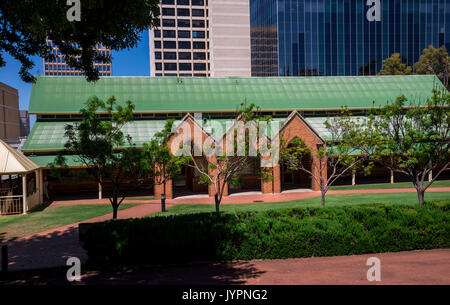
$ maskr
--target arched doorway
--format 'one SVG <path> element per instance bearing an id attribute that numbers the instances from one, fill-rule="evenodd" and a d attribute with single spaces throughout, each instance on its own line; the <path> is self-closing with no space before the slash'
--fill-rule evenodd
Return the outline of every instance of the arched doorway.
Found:
<path id="1" fill-rule="evenodd" d="M 231 184 L 228 186 L 229 194 L 233 194 L 253 192 L 261 192 L 261 183 L 260 166 L 261 162 L 258 157 L 249 157 L 247 166 L 243 170 L 239 172 L 239 184 L 235 185 Z"/>
<path id="2" fill-rule="evenodd" d="M 280 163 L 280 169 L 281 191 L 300 190 L 308 190 L 312 189 L 312 178 L 310 174 L 302 170 L 296 170 L 290 169 L 286 163 Z M 312 171 L 312 155 L 305 155 L 302 160 L 302 163 L 308 171 Z M 291 142 L 287 147 L 292 147 Z"/>
<path id="3" fill-rule="evenodd" d="M 200 183 L 200 177 L 201 175 L 199 171 L 191 166 L 183 165 L 181 171 L 179 175 L 173 179 L 173 194 L 174 198 L 177 197 L 191 196 L 202 195 L 208 195 L 208 184 Z M 208 163 L 204 157 L 196 157 L 196 161 L 199 166 L 204 169 L 207 170 Z"/>

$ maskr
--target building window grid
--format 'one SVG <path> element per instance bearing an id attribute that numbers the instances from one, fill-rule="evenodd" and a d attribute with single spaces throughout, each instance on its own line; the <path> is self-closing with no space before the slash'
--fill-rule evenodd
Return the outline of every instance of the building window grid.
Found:
<path id="1" fill-rule="evenodd" d="M 191 63 L 191 72 L 193 76 L 194 72 L 205 72 L 205 75 L 209 75 L 209 56 L 207 56 L 208 50 L 208 39 L 209 35 L 207 34 L 208 30 L 207 25 L 207 7 L 205 3 L 201 6 L 193 6 L 190 0 L 189 5 L 176 5 L 176 3 L 172 4 L 162 4 L 160 9 L 162 14 L 163 8 L 174 8 L 175 12 L 175 20 L 179 20 L 178 17 L 182 17 L 179 19 L 185 19 L 189 17 L 190 23 L 190 28 L 182 27 L 178 27 L 178 21 L 176 21 L 174 27 L 168 27 L 163 25 L 162 20 L 165 16 L 161 14 L 160 19 L 161 28 L 159 29 L 162 33 L 165 30 L 175 30 L 177 38 L 169 38 L 165 39 L 163 34 L 162 41 L 168 40 L 179 41 L 189 41 L 191 45 L 191 49 L 180 49 L 177 44 L 175 51 L 177 54 L 176 59 L 166 59 L 162 55 L 160 60 L 155 61 L 155 68 L 157 63 L 160 63 L 161 70 L 157 70 L 159 75 L 166 75 L 165 67 L 165 63 L 177 63 L 177 74 L 186 74 L 187 70 L 180 70 L 180 64 Z M 178 30 L 187 30 L 188 28 L 191 34 L 189 38 L 178 38 Z M 178 12 L 177 8 L 189 8 L 189 14 L 190 16 L 178 16 Z M 192 16 L 192 11 L 193 7 L 198 10 L 202 6 L 204 12 L 204 16 Z M 193 52 L 205 52 L 205 60 L 194 59 Z M 191 53 L 191 59 L 179 59 L 179 53 L 188 51 Z M 194 42 L 205 42 L 205 49 L 193 49 Z M 192 20 L 199 20 L 204 22 L 204 26 L 199 28 L 197 27 L 193 28 Z M 196 30 L 205 32 L 204 38 L 193 37 L 192 33 Z M 194 70 L 195 63 L 200 63 L 205 63 L 205 70 Z M 155 50 L 161 53 L 165 51 L 163 44 L 160 49 Z M 171 69 L 170 74 L 174 73 Z"/>
<path id="2" fill-rule="evenodd" d="M 43 58 L 44 64 L 44 75 L 48 75 L 52 76 L 56 75 L 61 76 L 83 76 L 84 74 L 81 70 L 77 70 L 72 67 L 70 67 L 66 64 L 63 56 L 58 49 L 51 40 L 47 39 L 46 45 L 52 47 L 51 54 L 57 55 L 55 61 L 48 61 Z M 99 70 L 99 76 L 112 76 L 112 70 L 111 63 L 107 64 L 99 62 L 94 62 L 93 66 Z M 108 49 L 97 43 L 96 48 L 98 52 L 102 52 L 107 56 L 111 54 L 111 50 Z M 76 43 L 74 47 L 79 47 Z"/>

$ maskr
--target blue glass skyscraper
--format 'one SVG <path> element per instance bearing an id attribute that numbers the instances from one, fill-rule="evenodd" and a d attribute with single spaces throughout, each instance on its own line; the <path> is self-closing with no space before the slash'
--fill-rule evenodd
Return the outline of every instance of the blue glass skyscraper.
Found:
<path id="1" fill-rule="evenodd" d="M 251 46 L 252 76 L 342 75 L 375 75 L 381 67 L 382 60 L 387 58 L 393 53 L 400 53 L 411 66 L 419 59 L 423 49 L 431 45 L 438 47 L 445 45 L 450 51 L 450 0 L 250 0 Z"/>

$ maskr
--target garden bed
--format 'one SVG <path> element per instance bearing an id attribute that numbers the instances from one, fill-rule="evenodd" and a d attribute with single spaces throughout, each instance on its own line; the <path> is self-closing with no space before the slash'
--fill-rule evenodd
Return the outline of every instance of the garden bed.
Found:
<path id="1" fill-rule="evenodd" d="M 345 255 L 401 251 L 419 249 L 450 248 L 450 200 L 440 200 L 420 205 L 405 205 L 371 204 L 350 206 L 293 208 L 262 211 L 241 211 L 233 213 L 205 213 L 164 216 L 138 219 L 118 220 L 92 224 L 81 238 L 89 257 L 89 261 L 101 264 L 119 264 L 130 265 L 232 260 L 266 259 Z"/>

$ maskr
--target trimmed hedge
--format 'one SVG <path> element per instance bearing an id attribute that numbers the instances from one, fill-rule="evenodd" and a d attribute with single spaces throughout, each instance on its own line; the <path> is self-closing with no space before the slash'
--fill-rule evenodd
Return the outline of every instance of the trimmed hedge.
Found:
<path id="1" fill-rule="evenodd" d="M 425 203 L 421 206 L 376 204 L 355 206 L 279 209 L 259 212 L 255 211 L 244 211 L 236 213 L 207 213 L 111 221 L 92 224 L 82 236 L 83 246 L 87 251 L 90 262 L 101 264 L 153 264 L 201 261 L 265 259 L 345 255 L 401 251 L 419 249 L 446 248 L 450 247 L 450 200 Z"/>

